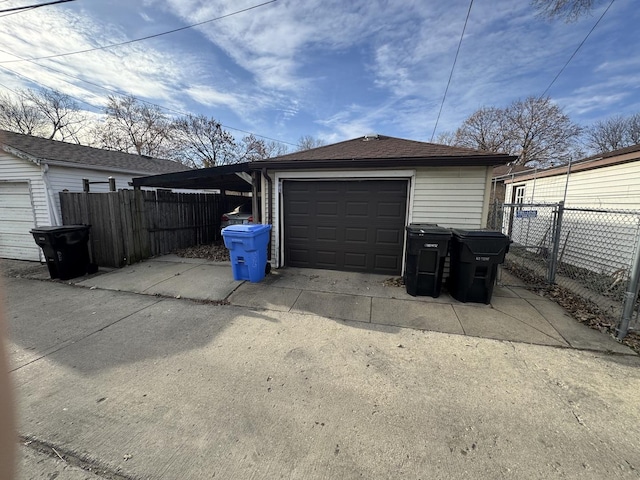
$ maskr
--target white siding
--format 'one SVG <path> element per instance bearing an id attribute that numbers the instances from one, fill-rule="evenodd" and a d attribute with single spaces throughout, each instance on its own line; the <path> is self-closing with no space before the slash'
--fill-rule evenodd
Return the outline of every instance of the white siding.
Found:
<path id="1" fill-rule="evenodd" d="M 24 260 L 38 261 L 40 257 L 40 249 L 35 243 L 30 232 L 35 225 L 29 182 L 25 181 L 0 181 L 0 257 Z"/>
<path id="2" fill-rule="evenodd" d="M 487 167 L 459 167 L 454 168 L 421 168 L 416 171 L 413 204 L 410 210 L 412 223 L 435 223 L 443 227 L 458 228 L 481 228 L 485 225 L 484 210 L 487 180 Z"/>
<path id="3" fill-rule="evenodd" d="M 640 210 L 640 160 L 632 162 L 584 171 L 578 171 L 570 174 L 568 184 L 566 175 L 532 179 L 525 182 L 515 182 L 507 185 L 507 193 L 505 199 L 508 204 L 511 200 L 512 190 L 515 185 L 525 185 L 525 203 L 555 203 L 563 199 L 566 185 L 567 191 L 565 205 L 569 207 L 582 208 L 603 208 Z"/>
<path id="4" fill-rule="evenodd" d="M 31 205 L 35 222 L 35 226 L 43 226 L 50 225 L 49 207 L 44 184 L 40 167 L 34 163 L 28 160 L 24 160 L 4 152 L 0 151 L 0 182 L 28 182 L 31 196 Z M 9 258 L 18 258 L 21 256 L 8 252 L 0 252 L 0 257 Z M 26 233 L 31 229 L 26 227 Z M 33 260 L 39 259 L 33 256 Z M 3 230 L 0 224 L 0 231 Z"/>
<path id="5" fill-rule="evenodd" d="M 51 166 L 47 174 L 50 186 L 54 194 L 55 208 L 60 216 L 60 205 L 59 192 L 66 190 L 70 192 L 83 192 L 83 178 L 87 178 L 91 181 L 107 182 L 109 176 L 114 176 L 116 184 L 116 189 L 127 189 L 131 188 L 128 183 L 132 181 L 133 175 L 128 175 L 111 172 L 88 169 L 63 167 L 59 166 Z M 109 184 L 93 184 L 89 187 L 91 192 L 109 192 Z"/>
<path id="6" fill-rule="evenodd" d="M 601 273 L 610 274 L 628 267 L 636 244 L 639 230 L 638 215 L 575 211 L 570 209 L 589 209 L 640 210 L 640 160 L 583 171 L 575 171 L 570 174 L 568 184 L 566 175 L 539 178 L 507 184 L 505 202 L 511 202 L 513 189 L 524 184 L 525 190 L 524 203 L 556 203 L 564 199 L 566 190 L 565 210 L 563 218 L 562 255 L 563 262 Z M 531 245 L 548 243 L 551 209 L 544 207 L 532 207 L 539 212 L 535 219 L 514 218 L 511 236 L 515 242 Z M 533 223 L 547 227 L 533 228 Z"/>

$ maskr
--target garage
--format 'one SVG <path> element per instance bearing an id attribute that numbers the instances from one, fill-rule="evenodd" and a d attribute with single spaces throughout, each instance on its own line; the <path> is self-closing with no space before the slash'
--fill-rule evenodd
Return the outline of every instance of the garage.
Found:
<path id="1" fill-rule="evenodd" d="M 285 265 L 299 267 L 365 272 L 396 275 L 401 273 L 407 202 L 408 180 L 310 181 L 283 181 L 283 209 Z"/>
<path id="2" fill-rule="evenodd" d="M 39 261 L 39 248 L 35 243 L 30 233 L 31 229 L 35 226 L 29 186 L 28 182 L 0 182 L 0 226 L 0 257 L 26 260 Z"/>

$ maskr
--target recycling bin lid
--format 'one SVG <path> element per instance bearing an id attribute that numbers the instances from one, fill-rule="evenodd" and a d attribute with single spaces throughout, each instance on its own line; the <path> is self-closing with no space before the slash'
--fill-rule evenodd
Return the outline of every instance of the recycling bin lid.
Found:
<path id="1" fill-rule="evenodd" d="M 261 233 L 265 231 L 269 231 L 271 229 L 271 225 L 265 224 L 239 224 L 237 225 L 232 225 L 225 227 L 222 231 L 223 236 L 227 235 L 253 236 Z"/>
<path id="2" fill-rule="evenodd" d="M 65 225 L 63 226 L 43 226 L 35 228 L 30 231 L 32 233 L 62 233 L 88 229 L 90 228 L 90 225 Z"/>
<path id="3" fill-rule="evenodd" d="M 436 224 L 428 223 L 412 223 L 406 227 L 406 231 L 410 234 L 419 235 L 432 235 L 451 236 L 451 230 L 441 227 Z"/>
<path id="4" fill-rule="evenodd" d="M 462 238 L 508 238 L 506 235 L 499 231 L 488 229 L 451 229 L 453 235 Z"/>

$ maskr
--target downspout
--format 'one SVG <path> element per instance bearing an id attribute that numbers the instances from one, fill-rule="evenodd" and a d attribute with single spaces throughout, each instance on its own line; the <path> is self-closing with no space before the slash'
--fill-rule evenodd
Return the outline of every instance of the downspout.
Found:
<path id="1" fill-rule="evenodd" d="M 49 165 L 45 163 L 41 165 L 42 175 L 43 180 L 46 189 L 49 200 L 49 208 L 50 218 L 54 226 L 58 226 L 62 225 L 62 222 L 60 216 L 56 207 L 55 196 L 47 175 L 49 169 Z"/>
<path id="2" fill-rule="evenodd" d="M 272 254 L 272 245 L 273 228 L 272 207 L 273 197 L 272 199 L 273 191 L 273 183 L 272 179 L 268 174 L 266 168 L 262 168 L 261 172 L 263 176 L 267 182 L 267 200 L 266 205 L 268 212 L 267 223 L 272 226 L 269 240 L 268 249 L 268 260 L 271 260 Z"/>
<path id="3" fill-rule="evenodd" d="M 566 175 L 565 189 L 564 190 L 563 202 L 566 202 L 568 187 L 571 171 L 572 166 L 572 162 L 570 158 L 569 162 Z"/>

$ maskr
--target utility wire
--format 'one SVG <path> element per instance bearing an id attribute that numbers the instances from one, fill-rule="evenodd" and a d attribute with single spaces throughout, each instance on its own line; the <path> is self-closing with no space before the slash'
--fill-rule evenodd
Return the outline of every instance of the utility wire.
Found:
<path id="1" fill-rule="evenodd" d="M 32 78 L 15 71 L 5 66 L 0 66 L 3 69 L 12 73 L 17 76 L 36 84 L 44 88 L 50 89 L 50 88 L 38 81 Z M 79 102 L 87 105 L 99 111 L 103 111 L 103 107 L 99 107 L 77 97 L 72 96 L 67 94 L 64 94 L 71 98 Z M 23 96 L 20 92 L 7 87 L 5 87 L 12 91 L 18 95 Z"/>
<path id="2" fill-rule="evenodd" d="M 610 4 L 607 7 L 588 33 L 572 54 L 564 65 L 556 75 L 539 98 L 543 98 L 566 68 L 571 61 L 575 56 L 584 44 L 606 14 L 609 10 L 615 1 L 616 0 L 611 0 Z"/>
<path id="3" fill-rule="evenodd" d="M 70 2 L 76 0 L 58 0 L 54 1 L 45 3 L 26 6 L 16 7 L 4 9 L 0 9 L 0 13 L 11 12 L 17 12 L 25 10 L 40 8 L 40 7 L 58 4 Z"/>
<path id="4" fill-rule="evenodd" d="M 473 0 L 471 0 L 466 17 L 463 28 L 458 45 L 454 60 L 448 80 L 443 97 L 434 127 L 431 137 L 430 142 L 434 142 L 433 141 L 439 121 L 445 101 L 457 60 L 470 14 L 473 4 Z"/>
<path id="5" fill-rule="evenodd" d="M 275 2 L 278 0 L 269 0 L 269 1 L 240 10 L 214 18 L 168 31 L 162 32 L 139 38 L 117 43 L 77 51 L 31 58 L 29 59 L 1 61 L 0 64 L 21 62 L 24 61 L 41 60 L 68 56 L 100 50 L 121 46 L 170 34 L 185 30 L 233 16 L 242 13 L 270 4 Z M 68 2 L 73 0 L 64 0 Z"/>
<path id="6" fill-rule="evenodd" d="M 100 85 L 96 83 L 89 81 L 48 66 L 39 64 L 32 60 L 28 59 L 23 59 L 38 66 L 43 67 L 55 72 L 96 87 L 117 95 L 127 95 L 126 93 Z M 259 134 L 227 125 L 219 124 L 224 128 L 255 136 L 261 138 L 272 141 L 293 146 L 298 146 L 292 143 Z M 162 109 L 183 116 L 191 116 L 192 114 L 187 113 L 144 100 L 144 99 L 136 98 L 142 103 Z M 0 68 L 7 70 L 15 75 L 23 78 L 44 88 L 51 89 L 51 88 L 34 79 L 19 73 L 1 64 Z M 99 111 L 104 111 L 103 107 L 98 107 L 77 97 L 67 95 L 72 99 L 85 104 Z M 6 53 L 22 58 L 15 54 L 10 53 L 0 49 L 0 52 Z M 73 83 L 66 80 L 62 80 L 67 83 L 75 86 Z"/>

